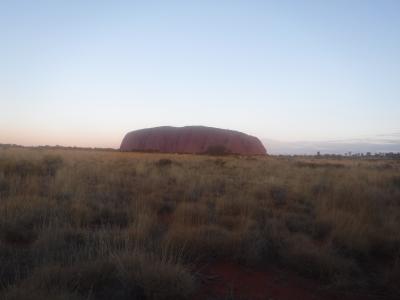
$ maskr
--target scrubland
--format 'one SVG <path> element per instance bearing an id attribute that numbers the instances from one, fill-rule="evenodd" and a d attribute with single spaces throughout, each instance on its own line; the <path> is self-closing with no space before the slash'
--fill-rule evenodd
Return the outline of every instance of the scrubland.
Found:
<path id="1" fill-rule="evenodd" d="M 0 299 L 101 299 L 193 299 L 204 287 L 203 266 L 220 261 L 229 261 L 245 267 L 260 270 L 273 266 L 313 280 L 322 288 L 345 294 L 367 295 L 381 299 L 400 299 L 400 193 L 400 160 L 372 160 L 268 157 L 208 156 L 109 152 L 101 151 L 10 148 L 0 149 Z"/>

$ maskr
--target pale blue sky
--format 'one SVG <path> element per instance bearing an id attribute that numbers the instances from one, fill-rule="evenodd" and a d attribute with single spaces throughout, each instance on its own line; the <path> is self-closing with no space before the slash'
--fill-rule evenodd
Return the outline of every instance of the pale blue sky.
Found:
<path id="1" fill-rule="evenodd" d="M 264 138 L 279 140 L 322 140 L 363 138 L 400 131 L 400 1 L 175 1 L 40 1 L 0 0 L 0 143 L 37 144 L 117 147 L 125 132 L 139 128 L 166 125 L 203 125 L 235 129 Z"/>

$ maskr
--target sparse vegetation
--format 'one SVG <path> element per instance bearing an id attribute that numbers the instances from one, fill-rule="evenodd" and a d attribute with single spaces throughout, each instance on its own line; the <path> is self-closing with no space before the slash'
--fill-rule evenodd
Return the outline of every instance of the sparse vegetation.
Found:
<path id="1" fill-rule="evenodd" d="M 327 288 L 338 291 L 350 291 L 394 299 L 400 296 L 400 160 L 378 159 L 371 160 L 328 158 L 251 157 L 225 156 L 221 158 L 206 156 L 129 153 L 59 149 L 30 149 L 7 147 L 0 150 L 0 299 L 192 299 L 202 287 L 201 265 L 224 260 L 260 269 L 273 265 L 315 280 Z"/>
<path id="2" fill-rule="evenodd" d="M 217 146 L 212 146 L 208 147 L 206 151 L 205 150 L 205 154 L 217 156 L 221 156 L 230 154 L 229 150 L 224 146 L 222 145 L 215 145 Z"/>

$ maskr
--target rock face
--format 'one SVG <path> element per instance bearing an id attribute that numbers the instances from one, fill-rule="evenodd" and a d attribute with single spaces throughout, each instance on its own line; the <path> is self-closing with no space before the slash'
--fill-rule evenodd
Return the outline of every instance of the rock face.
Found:
<path id="1" fill-rule="evenodd" d="M 214 153 L 221 154 L 221 152 L 245 155 L 265 155 L 266 151 L 263 145 L 258 138 L 237 131 L 201 126 L 192 126 L 178 127 L 165 126 L 159 127 L 136 130 L 125 135 L 120 147 L 120 151 L 151 151 L 171 153 L 192 153 L 196 154 L 207 153 Z"/>

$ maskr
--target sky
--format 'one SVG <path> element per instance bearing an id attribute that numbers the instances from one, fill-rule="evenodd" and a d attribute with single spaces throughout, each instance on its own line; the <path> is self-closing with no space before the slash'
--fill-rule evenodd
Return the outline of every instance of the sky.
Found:
<path id="1" fill-rule="evenodd" d="M 0 0 L 0 143 L 13 143 L 25 145 L 55 145 L 97 147 L 118 147 L 125 132 L 141 128 L 166 125 L 178 126 L 201 125 L 233 129 L 254 135 L 265 141 L 282 141 L 289 143 L 320 141 L 380 140 L 380 136 L 396 136 L 400 152 L 400 0 L 366 1 L 250 1 L 167 1 L 13 0 Z"/>

